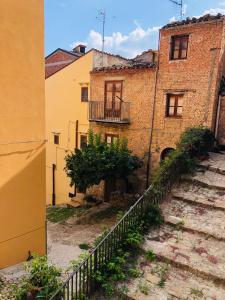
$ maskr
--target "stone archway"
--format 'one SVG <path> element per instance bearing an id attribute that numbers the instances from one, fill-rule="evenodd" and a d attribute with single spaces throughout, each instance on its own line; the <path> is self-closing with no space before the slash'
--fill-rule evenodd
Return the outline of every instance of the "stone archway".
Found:
<path id="1" fill-rule="evenodd" d="M 169 154 L 175 150 L 176 149 L 169 147 L 171 148 L 165 148 L 161 153 L 160 160 L 163 161 L 167 158 Z"/>

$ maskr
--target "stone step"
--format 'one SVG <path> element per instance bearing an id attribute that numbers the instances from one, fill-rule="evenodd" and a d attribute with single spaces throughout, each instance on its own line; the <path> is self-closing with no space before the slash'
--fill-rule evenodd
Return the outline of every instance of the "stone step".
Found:
<path id="1" fill-rule="evenodd" d="M 213 208 L 221 210 L 225 210 L 225 191 L 216 190 L 200 187 L 202 186 L 191 184 L 186 182 L 186 183 L 181 184 L 179 187 L 175 187 L 172 191 L 172 197 L 176 199 L 182 200 L 186 202 L 189 202 L 193 204 L 197 204 L 202 206 L 204 207 Z"/>
<path id="2" fill-rule="evenodd" d="M 206 171 L 198 172 L 193 176 L 185 176 L 184 179 L 186 181 L 194 183 L 200 185 L 200 186 L 212 189 L 221 190 L 225 191 L 225 175 L 220 174 L 207 170 Z"/>
<path id="3" fill-rule="evenodd" d="M 152 230 L 147 236 L 143 248 L 145 251 L 152 250 L 160 260 L 169 262 L 173 265 L 190 272 L 202 278 L 210 279 L 216 284 L 221 284 L 225 285 L 225 242 L 216 240 L 213 238 L 208 238 L 205 236 L 200 235 L 196 233 L 191 233 L 180 230 L 164 224 L 160 229 Z"/>
<path id="4" fill-rule="evenodd" d="M 225 157 L 224 153 L 220 152 L 222 153 L 210 153 L 209 159 L 202 162 L 201 162 L 200 166 L 211 171 L 217 173 L 225 175 Z"/>
<path id="5" fill-rule="evenodd" d="M 203 299 L 212 300 L 223 300 L 225 293 L 225 289 L 221 287 L 216 287 L 212 281 L 199 277 L 192 273 L 161 262 L 153 262 L 153 263 L 138 267 L 143 271 L 143 276 L 134 280 L 128 284 L 128 294 L 126 299 L 135 300 L 173 300 L 177 299 L 184 300 L 184 299 L 191 300 Z M 162 273 L 166 269 L 165 278 L 165 283 L 163 287 L 158 285 L 162 277 Z M 146 294 L 142 293 L 146 291 Z"/>
<path id="6" fill-rule="evenodd" d="M 161 204 L 165 220 L 165 222 L 172 224 L 171 220 L 171 216 L 179 217 L 182 221 L 179 225 L 183 228 L 190 231 L 194 231 L 202 233 L 208 236 L 211 236 L 219 240 L 225 240 L 225 212 L 223 211 L 213 209 L 205 208 L 199 205 L 191 205 L 181 200 L 173 199 L 174 198 L 166 200 Z"/>

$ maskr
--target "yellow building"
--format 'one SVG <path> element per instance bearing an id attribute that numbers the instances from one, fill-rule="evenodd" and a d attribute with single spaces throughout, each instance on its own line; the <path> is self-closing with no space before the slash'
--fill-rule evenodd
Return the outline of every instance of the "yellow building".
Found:
<path id="1" fill-rule="evenodd" d="M 0 39 L 1 43 L 0 54 L 0 166 L 1 173 L 0 180 L 0 269 L 27 259 L 29 251 L 41 254 L 45 254 L 45 154 L 44 101 L 44 55 L 43 0 L 0 0 Z"/>
<path id="2" fill-rule="evenodd" d="M 86 143 L 88 128 L 89 130 L 88 111 L 88 101 L 90 93 L 90 72 L 93 68 L 100 67 L 103 59 L 104 66 L 108 66 L 116 64 L 127 63 L 127 60 L 119 56 L 104 53 L 103 57 L 100 51 L 93 49 L 84 54 L 84 49 L 82 49 L 82 55 L 73 62 L 59 70 L 55 73 L 46 79 L 45 83 L 46 91 L 46 124 L 47 154 L 46 172 L 47 176 L 46 180 L 47 184 L 46 199 L 48 204 L 60 204 L 70 202 L 71 198 L 74 194 L 74 188 L 70 188 L 70 181 L 64 170 L 65 164 L 66 151 L 72 151 L 77 147 L 82 147 L 82 144 Z M 50 63 L 56 65 L 62 62 L 56 61 Z M 73 50 L 77 53 L 79 47 Z M 48 57 L 48 66 L 49 62 L 50 54 Z M 62 59 L 61 55 L 59 59 Z"/>

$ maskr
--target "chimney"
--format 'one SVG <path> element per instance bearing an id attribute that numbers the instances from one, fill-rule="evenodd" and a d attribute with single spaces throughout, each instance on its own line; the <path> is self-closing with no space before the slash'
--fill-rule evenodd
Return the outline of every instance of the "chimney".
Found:
<path id="1" fill-rule="evenodd" d="M 79 45 L 77 45 L 73 50 L 74 54 L 75 53 L 85 54 L 86 48 L 86 46 L 81 44 Z"/>

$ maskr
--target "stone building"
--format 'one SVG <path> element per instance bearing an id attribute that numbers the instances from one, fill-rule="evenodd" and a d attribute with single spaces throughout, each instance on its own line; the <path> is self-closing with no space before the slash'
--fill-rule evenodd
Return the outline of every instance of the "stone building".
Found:
<path id="1" fill-rule="evenodd" d="M 216 16 L 206 15 L 200 18 L 187 19 L 181 22 L 170 23 L 160 30 L 159 51 L 150 50 L 130 61 L 130 65 L 126 66 L 94 69 L 91 73 L 91 101 L 89 105 L 89 120 L 95 132 L 102 132 L 107 142 L 111 143 L 115 138 L 125 136 L 128 140 L 129 148 L 146 162 L 143 171 L 144 178 L 147 179 L 148 169 L 154 170 L 171 149 L 175 149 L 181 133 L 187 128 L 200 125 L 207 126 L 213 130 L 220 144 L 225 145 L 225 104 L 224 79 L 221 83 L 224 73 L 224 48 L 225 18 L 220 14 Z"/>
<path id="2" fill-rule="evenodd" d="M 160 30 L 160 48 L 158 56 L 158 66 L 156 72 L 156 92 L 152 100 L 152 104 L 154 108 L 153 129 L 151 143 L 152 166 L 156 167 L 161 159 L 166 155 L 171 148 L 175 148 L 181 133 L 188 127 L 199 125 L 207 126 L 215 132 L 220 142 L 224 144 L 225 140 L 225 133 L 224 98 L 219 93 L 220 82 L 224 71 L 224 47 L 225 21 L 224 16 L 220 15 L 214 16 L 207 15 L 198 19 L 186 19 L 185 21 L 172 23 L 165 26 Z"/>
<path id="3" fill-rule="evenodd" d="M 152 100 L 154 96 L 155 76 L 156 65 L 155 60 L 157 56 L 157 52 L 150 50 L 138 56 L 134 59 L 129 61 L 129 64 L 125 65 L 99 68 L 95 68 L 91 73 L 91 98 L 89 104 L 89 115 L 90 127 L 97 133 L 102 133 L 103 138 L 110 144 L 118 138 L 125 137 L 128 142 L 128 146 L 130 150 L 144 160 L 144 167 L 139 172 L 139 177 L 142 177 L 143 188 L 145 188 L 146 174 L 146 166 L 148 159 L 149 149 L 150 123 L 150 117 L 152 114 Z"/>

